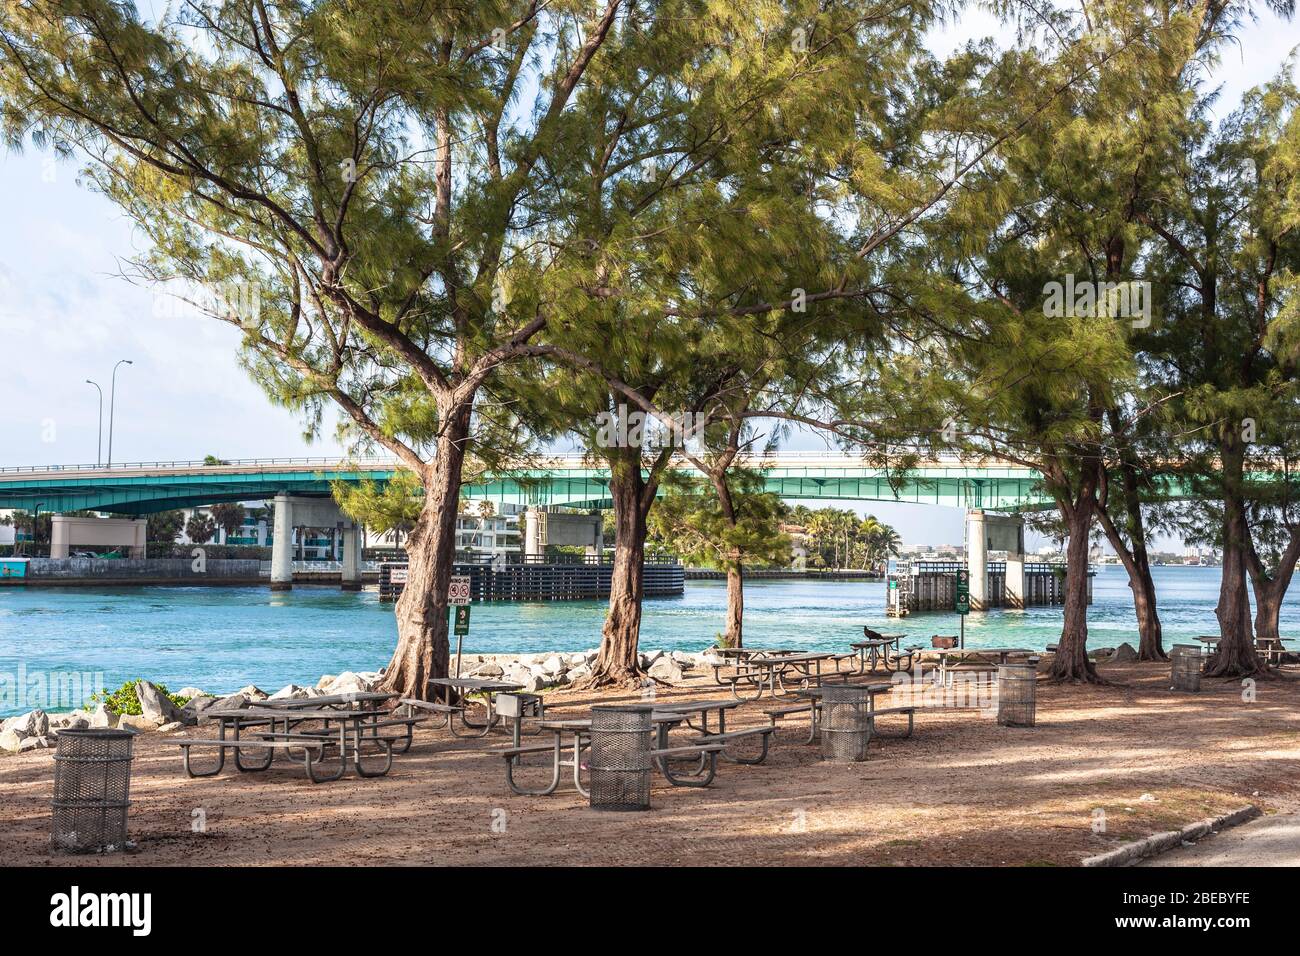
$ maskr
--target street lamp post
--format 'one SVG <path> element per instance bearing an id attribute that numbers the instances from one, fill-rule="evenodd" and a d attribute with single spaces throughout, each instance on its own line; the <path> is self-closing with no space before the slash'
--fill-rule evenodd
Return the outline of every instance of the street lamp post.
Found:
<path id="1" fill-rule="evenodd" d="M 103 436 L 102 431 L 102 388 L 95 382 L 91 380 L 86 380 L 86 384 L 91 384 L 96 388 L 99 395 L 99 410 L 97 436 L 97 454 L 96 463 L 98 467 L 102 462 L 102 440 Z"/>
<path id="2" fill-rule="evenodd" d="M 115 378 L 118 367 L 122 364 L 134 364 L 131 360 L 124 360 L 118 360 L 113 369 L 110 391 L 110 418 L 109 427 L 108 454 L 106 465 L 111 465 L 115 399 Z"/>

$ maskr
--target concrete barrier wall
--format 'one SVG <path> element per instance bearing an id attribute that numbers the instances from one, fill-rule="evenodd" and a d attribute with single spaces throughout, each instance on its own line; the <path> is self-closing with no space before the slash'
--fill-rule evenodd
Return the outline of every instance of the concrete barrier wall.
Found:
<path id="1" fill-rule="evenodd" d="M 31 558 L 28 563 L 26 577 L 7 579 L 5 584 L 61 584 L 118 582 L 153 583 L 224 583 L 232 581 L 259 581 L 262 562 L 254 559 L 214 559 L 205 561 L 202 571 L 195 571 L 193 559 L 155 559 Z"/>

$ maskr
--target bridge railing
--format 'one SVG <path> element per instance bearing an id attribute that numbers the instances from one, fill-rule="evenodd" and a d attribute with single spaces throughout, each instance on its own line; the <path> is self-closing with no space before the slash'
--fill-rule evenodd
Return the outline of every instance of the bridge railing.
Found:
<path id="1" fill-rule="evenodd" d="M 380 469 L 394 468 L 399 464 L 395 458 L 376 456 L 349 457 L 345 456 L 294 456 L 283 457 L 224 459 L 215 462 L 208 460 L 166 460 L 119 462 L 108 464 L 79 463 L 73 464 L 0 466 L 0 474 L 105 472 L 157 469 L 237 468 L 286 466 L 357 467 Z M 816 462 L 861 460 L 859 456 L 831 451 L 792 450 L 775 452 L 772 456 L 753 458 L 747 463 L 756 468 L 798 461 Z M 926 451 L 900 446 L 890 452 L 899 456 L 920 452 L 928 462 L 971 462 L 956 452 L 933 453 Z M 586 457 L 580 453 L 559 453 L 536 456 L 543 461 L 580 462 Z"/>
<path id="2" fill-rule="evenodd" d="M 318 465 L 331 468 L 356 466 L 383 468 L 395 467 L 397 460 L 390 458 L 367 457 L 353 458 L 325 457 L 302 457 L 234 459 L 223 459 L 218 462 L 203 460 L 185 460 L 130 462 L 120 462 L 111 464 L 83 464 L 20 466 L 0 466 L 0 474 L 56 472 L 74 473 L 79 472 L 124 471 L 157 468 L 180 469 L 184 468 L 255 467 L 294 465 Z"/>

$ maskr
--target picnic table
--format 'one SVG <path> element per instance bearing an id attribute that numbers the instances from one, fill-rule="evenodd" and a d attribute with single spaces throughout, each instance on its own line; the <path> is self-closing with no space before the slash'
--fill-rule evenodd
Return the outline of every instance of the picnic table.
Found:
<path id="1" fill-rule="evenodd" d="M 940 681 L 946 684 L 950 682 L 954 670 L 965 662 L 962 658 L 969 656 L 998 656 L 998 664 L 1006 664 L 1010 656 L 1016 654 L 1032 655 L 1036 653 L 1033 649 L 1008 647 L 978 648 L 965 648 L 921 649 L 919 653 L 939 657 L 938 670 Z M 949 663 L 950 659 L 954 659 L 957 663 Z"/>
<path id="2" fill-rule="evenodd" d="M 758 700 L 767 691 L 773 698 L 790 695 L 785 685 L 788 678 L 803 684 L 820 684 L 825 675 L 822 670 L 823 663 L 832 660 L 836 662 L 836 673 L 846 675 L 838 669 L 838 661 L 847 655 L 838 655 L 831 652 L 806 653 L 754 656 L 735 664 L 732 674 L 722 675 L 722 664 L 713 665 L 715 682 L 721 686 L 730 686 L 734 700 Z M 741 682 L 754 689 L 752 696 L 743 696 L 738 689 Z"/>
<path id="3" fill-rule="evenodd" d="M 868 729 L 871 736 L 879 733 L 874 721 L 879 716 L 894 714 L 905 714 L 908 719 L 908 728 L 906 733 L 900 736 L 910 737 L 913 732 L 916 707 L 911 705 L 885 708 L 877 708 L 875 700 L 877 696 L 890 692 L 895 686 L 891 683 L 877 683 L 864 685 L 847 685 L 861 688 L 866 692 L 868 712 Z M 823 688 L 807 688 L 796 691 L 796 696 L 809 699 L 810 705 L 810 734 L 807 742 L 811 743 L 817 737 Z M 769 712 L 770 717 L 775 712 Z"/>
<path id="4" fill-rule="evenodd" d="M 882 664 L 886 672 L 910 667 L 911 651 L 907 653 L 908 665 L 902 665 L 901 660 L 904 655 L 900 651 L 900 642 L 906 635 L 902 633 L 881 633 L 879 638 L 869 638 L 851 643 L 850 647 L 859 653 L 859 674 L 875 673 L 878 664 Z M 889 653 L 891 646 L 894 652 L 892 662 Z"/>
<path id="5" fill-rule="evenodd" d="M 558 788 L 565 767 L 571 768 L 574 787 L 581 796 L 589 798 L 590 794 L 581 781 L 581 771 L 585 768 L 582 761 L 582 752 L 590 746 L 591 718 L 545 718 L 538 722 L 539 732 L 551 734 L 551 742 L 520 747 L 516 746 L 502 752 L 507 764 L 507 783 L 514 793 L 525 796 L 548 796 Z M 513 775 L 520 765 L 520 758 L 528 754 L 550 752 L 552 775 L 548 784 L 540 788 L 526 788 L 517 783 Z M 662 722 L 681 722 L 681 714 L 652 714 L 652 725 Z M 564 757 L 566 751 L 571 752 L 571 757 Z"/>
<path id="6" fill-rule="evenodd" d="M 484 737 L 498 722 L 499 718 L 494 709 L 495 694 L 522 690 L 524 685 L 518 683 L 487 679 L 463 677 L 432 678 L 428 681 L 431 691 L 436 688 L 442 692 L 448 727 L 456 736 L 471 737 Z M 469 719 L 467 715 L 468 708 L 463 699 L 471 694 L 482 694 L 486 715 L 481 724 Z M 455 728 L 455 718 L 459 718 L 460 722 L 467 732 L 459 733 Z M 454 691 L 463 700 L 454 706 L 451 699 Z"/>
<path id="7" fill-rule="evenodd" d="M 386 775 L 391 768 L 395 742 L 402 742 L 401 754 L 410 748 L 413 724 L 422 722 L 422 718 L 394 716 L 376 707 L 338 709 L 337 705 L 355 703 L 339 699 L 315 708 L 307 701 L 261 702 L 237 709 L 204 711 L 203 718 L 218 723 L 217 739 L 188 739 L 176 742 L 184 751 L 184 769 L 190 777 L 214 776 L 223 770 L 226 752 L 233 749 L 237 769 L 243 773 L 269 770 L 277 751 L 283 751 L 291 760 L 301 760 L 309 779 L 315 783 L 340 779 L 350 760 L 360 778 Z M 208 770 L 194 770 L 191 761 L 192 748 L 210 746 L 217 748 L 216 765 Z M 338 771 L 321 774 L 317 765 L 336 749 L 338 753 Z M 258 763 L 244 762 L 243 750 L 262 750 L 266 752 L 265 761 Z M 371 770 L 364 765 L 363 756 L 383 756 L 383 769 Z M 406 735 L 397 738 L 379 734 L 380 730 L 391 726 L 403 726 Z M 364 702 L 376 704 L 394 699 L 397 695 L 379 695 Z M 365 745 L 375 745 L 379 753 L 367 755 L 363 753 Z M 320 728 L 300 729 L 305 723 L 320 723 Z M 302 758 L 294 756 L 294 749 L 302 752 Z"/>
<path id="8" fill-rule="evenodd" d="M 1209 656 L 1220 642 L 1222 637 L 1216 635 L 1210 636 L 1199 636 L 1195 639 L 1201 643 L 1203 655 Z"/>
<path id="9" fill-rule="evenodd" d="M 1267 666 L 1280 666 L 1286 653 L 1296 653 L 1296 649 L 1285 647 L 1285 641 L 1296 640 L 1293 638 L 1265 638 L 1256 640 L 1255 644 L 1257 653 L 1263 660 Z"/>
<path id="10" fill-rule="evenodd" d="M 718 753 L 728 761 L 740 764 L 758 764 L 763 762 L 767 755 L 770 734 L 774 728 L 766 727 L 728 732 L 726 728 L 726 716 L 729 711 L 741 706 L 742 700 L 680 700 L 654 703 L 658 736 L 657 745 L 660 750 L 669 749 L 668 732 L 681 724 L 709 741 L 726 744 L 761 736 L 761 750 L 757 756 L 742 756 L 730 753 L 725 748 Z M 677 786 L 701 786 L 705 783 L 685 782 L 682 774 L 670 770 L 667 758 L 661 758 L 663 763 L 659 771 Z M 692 755 L 698 759 L 697 769 L 687 776 L 699 779 L 704 773 L 708 757 L 704 754 Z M 716 714 L 716 730 L 710 728 L 710 714 Z M 671 718 L 675 715 L 679 716 L 675 722 Z"/>

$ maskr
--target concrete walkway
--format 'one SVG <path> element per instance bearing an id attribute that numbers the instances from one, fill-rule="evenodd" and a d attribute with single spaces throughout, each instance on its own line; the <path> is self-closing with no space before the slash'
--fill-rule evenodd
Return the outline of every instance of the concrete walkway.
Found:
<path id="1" fill-rule="evenodd" d="M 1146 866 L 1300 866 L 1300 814 L 1281 814 L 1261 818 L 1212 836 L 1205 837 L 1194 846 L 1178 848 L 1137 865 Z"/>

